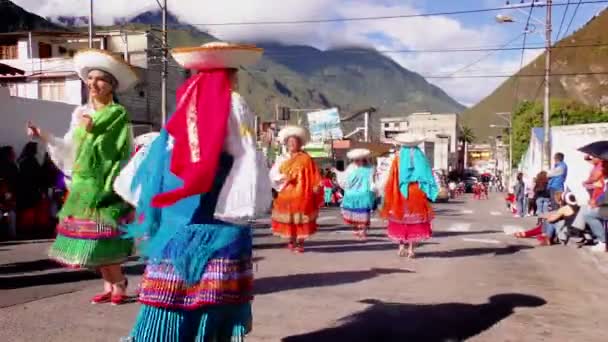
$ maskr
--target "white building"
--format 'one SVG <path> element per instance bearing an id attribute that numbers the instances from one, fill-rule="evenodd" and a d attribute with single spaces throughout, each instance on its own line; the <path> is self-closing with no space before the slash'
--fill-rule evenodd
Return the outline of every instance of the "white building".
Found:
<path id="1" fill-rule="evenodd" d="M 414 113 L 406 117 L 390 118 L 384 118 L 380 120 L 381 124 L 381 142 L 390 142 L 391 138 L 400 133 L 406 133 L 419 134 L 425 137 L 427 141 L 434 142 L 434 167 L 438 169 L 451 170 L 456 168 L 458 164 L 458 146 L 459 132 L 458 115 L 454 113 L 433 114 L 429 112 L 422 113 Z"/>
<path id="2" fill-rule="evenodd" d="M 0 84 L 9 88 L 11 95 L 26 98 L 60 102 L 76 105 L 86 102 L 86 89 L 74 71 L 72 57 L 77 51 L 88 47 L 88 37 L 87 33 L 35 31 L 31 32 L 0 33 L 0 63 L 25 71 L 25 77 L 0 77 Z M 160 99 L 161 65 L 159 57 L 161 52 L 157 47 L 156 38 L 146 31 L 114 31 L 97 31 L 94 40 L 94 47 L 106 50 L 123 57 L 133 65 L 140 76 L 140 83 L 133 89 L 126 93 L 117 95 L 119 102 L 125 106 L 131 115 L 131 119 L 137 122 L 144 122 L 157 125 L 160 123 L 161 107 Z M 168 97 L 170 111 L 174 106 L 175 96 L 170 96 L 185 79 L 188 73 L 173 63 L 169 69 L 168 88 L 170 93 Z"/>

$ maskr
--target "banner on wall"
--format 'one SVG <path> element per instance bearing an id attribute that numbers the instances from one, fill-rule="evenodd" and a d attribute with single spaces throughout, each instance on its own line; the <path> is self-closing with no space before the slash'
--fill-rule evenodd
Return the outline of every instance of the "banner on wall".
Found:
<path id="1" fill-rule="evenodd" d="M 325 110 L 308 113 L 309 130 L 311 135 L 311 142 L 324 142 L 330 140 L 337 140 L 343 138 L 343 133 L 340 124 L 340 120 L 339 113 L 337 108 L 334 108 Z"/>

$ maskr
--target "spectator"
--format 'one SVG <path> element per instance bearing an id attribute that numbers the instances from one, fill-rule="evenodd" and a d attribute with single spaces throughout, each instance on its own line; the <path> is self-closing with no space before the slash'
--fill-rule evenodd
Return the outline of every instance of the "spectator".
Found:
<path id="1" fill-rule="evenodd" d="M 526 201 L 525 184 L 523 180 L 523 173 L 518 173 L 516 183 L 514 187 L 514 192 L 515 198 L 517 205 L 517 214 L 514 216 L 524 217 L 526 210 Z"/>
<path id="2" fill-rule="evenodd" d="M 584 212 L 583 216 L 584 225 L 588 225 L 594 237 L 598 242 L 591 250 L 595 252 L 606 252 L 606 233 L 603 222 L 608 219 L 608 196 L 605 186 L 604 188 L 604 192 L 598 195 L 598 191 L 594 190 L 588 206 L 583 208 Z M 603 180 L 608 174 L 608 161 L 604 161 L 599 164 L 602 166 L 602 175 L 600 176 Z M 595 166 L 590 177 L 585 183 L 587 183 L 594 178 L 594 173 L 597 178 L 597 170 Z M 584 228 L 579 225 L 579 228 Z"/>
<path id="3" fill-rule="evenodd" d="M 545 214 L 549 212 L 549 208 L 551 195 L 548 186 L 548 181 L 547 172 L 543 171 L 537 175 L 535 184 L 534 188 L 534 192 L 536 200 L 537 213 L 538 215 Z"/>
<path id="4" fill-rule="evenodd" d="M 556 153 L 554 157 L 554 167 L 548 173 L 549 182 L 548 185 L 551 197 L 551 203 L 553 210 L 560 207 L 562 203 L 562 196 L 564 192 L 565 187 L 565 183 L 567 179 L 568 171 L 568 167 L 564 160 L 564 153 Z"/>
<path id="5" fill-rule="evenodd" d="M 537 208 L 535 196 L 535 190 L 536 178 L 533 178 L 532 183 L 526 185 L 527 203 L 528 205 L 527 216 L 536 216 L 537 210 Z"/>
<path id="6" fill-rule="evenodd" d="M 18 179 L 18 167 L 16 163 L 16 156 L 13 147 L 9 146 L 0 147 L 0 177 L 5 181 L 8 188 L 14 195 L 16 191 L 16 187 Z"/>
<path id="7" fill-rule="evenodd" d="M 18 160 L 19 170 L 17 185 L 17 200 L 18 226 L 27 230 L 32 229 L 36 223 L 36 210 L 42 195 L 41 188 L 42 179 L 41 166 L 36 158 L 38 146 L 36 142 L 28 142 L 24 148 Z"/>
<path id="8" fill-rule="evenodd" d="M 14 239 L 17 237 L 16 228 L 16 211 L 15 213 L 16 206 L 14 193 L 9 190 L 9 186 L 8 182 L 4 179 L 0 179 L 0 220 L 1 226 L 7 226 L 7 235 L 9 239 Z"/>
<path id="9" fill-rule="evenodd" d="M 603 164 L 601 159 L 590 156 L 586 156 L 585 160 L 591 163 L 593 167 L 589 176 L 588 179 L 583 182 L 583 186 L 588 190 L 590 197 L 590 206 L 596 206 L 596 200 L 603 194 L 604 190 L 604 179 Z"/>

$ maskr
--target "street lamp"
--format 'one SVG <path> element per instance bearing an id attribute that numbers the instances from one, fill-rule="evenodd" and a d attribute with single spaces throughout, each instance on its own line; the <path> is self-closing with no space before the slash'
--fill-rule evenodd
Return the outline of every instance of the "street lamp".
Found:
<path id="1" fill-rule="evenodd" d="M 521 3 L 512 5 L 507 1 L 507 6 L 522 13 L 545 28 L 545 67 L 544 82 L 545 90 L 544 99 L 543 126 L 544 134 L 542 160 L 543 169 L 549 169 L 551 157 L 550 126 L 550 87 L 551 59 L 552 7 L 553 0 L 549 0 L 542 2 L 540 1 L 526 2 L 522 0 Z M 529 8 L 533 6 L 538 7 L 546 7 L 546 17 L 544 22 L 531 15 L 532 14 L 521 9 L 524 8 Z M 511 16 L 499 14 L 495 17 L 498 23 L 512 23 L 516 20 Z M 534 28 L 531 32 L 526 26 L 525 34 L 535 32 Z"/>

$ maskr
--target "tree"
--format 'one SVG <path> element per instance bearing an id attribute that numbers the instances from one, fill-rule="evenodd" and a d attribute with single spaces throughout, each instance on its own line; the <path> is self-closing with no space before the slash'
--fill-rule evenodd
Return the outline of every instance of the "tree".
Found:
<path id="1" fill-rule="evenodd" d="M 513 167 L 517 165 L 528 148 L 531 137 L 531 129 L 537 127 L 543 127 L 543 104 L 527 101 L 520 103 L 514 112 L 512 124 L 513 128 Z M 573 100 L 556 99 L 551 102 L 551 111 L 550 124 L 553 126 L 608 122 L 608 113 L 602 112 L 600 108 L 583 104 Z"/>
<path id="2" fill-rule="evenodd" d="M 465 169 L 467 168 L 468 160 L 468 145 L 472 143 L 476 140 L 476 137 L 473 131 L 470 127 L 466 126 L 462 126 L 461 128 L 459 141 L 463 143 L 464 157 L 464 165 Z"/>

